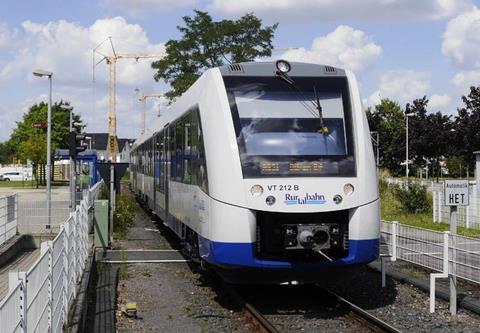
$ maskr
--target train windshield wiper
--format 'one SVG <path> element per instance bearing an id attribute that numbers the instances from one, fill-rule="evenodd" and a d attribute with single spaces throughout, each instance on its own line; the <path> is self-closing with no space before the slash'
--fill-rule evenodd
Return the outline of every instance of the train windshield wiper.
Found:
<path id="1" fill-rule="evenodd" d="M 309 100 L 305 95 L 298 87 L 295 82 L 287 73 L 277 70 L 276 75 L 286 83 L 292 89 L 299 94 L 302 100 L 298 100 L 302 105 L 306 109 L 313 115 L 319 119 L 319 123 L 320 127 L 317 131 L 322 134 L 327 135 L 329 131 L 324 122 L 322 108 L 316 86 L 313 87 L 315 98 L 315 100 Z M 314 109 L 308 104 L 304 101 L 310 101 L 314 108 Z"/>

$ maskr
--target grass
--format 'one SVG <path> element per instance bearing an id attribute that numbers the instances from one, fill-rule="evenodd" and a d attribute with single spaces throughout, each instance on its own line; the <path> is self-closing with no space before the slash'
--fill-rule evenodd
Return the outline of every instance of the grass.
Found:
<path id="1" fill-rule="evenodd" d="M 401 204 L 392 189 L 389 187 L 381 191 L 381 215 L 382 219 L 390 221 L 397 221 L 402 224 L 438 231 L 447 231 L 451 229 L 448 223 L 434 223 L 433 220 L 432 211 L 425 213 L 411 213 L 405 212 Z M 458 227 L 457 232 L 459 235 L 477 238 L 480 238 L 480 229 Z M 432 203 L 432 197 L 428 198 Z"/>
<path id="2" fill-rule="evenodd" d="M 119 278 L 122 279 L 128 279 L 129 277 L 129 275 L 126 263 L 125 262 L 127 259 L 127 254 L 124 248 L 122 247 L 120 252 L 121 260 L 122 261 L 119 268 Z"/>
<path id="3" fill-rule="evenodd" d="M 34 181 L 0 181 L 0 188 L 24 188 L 35 189 L 36 187 L 36 182 Z M 52 185 L 53 186 L 68 186 L 68 182 L 54 181 L 53 180 Z M 38 189 L 42 189 L 46 187 L 45 186 L 39 185 Z"/>

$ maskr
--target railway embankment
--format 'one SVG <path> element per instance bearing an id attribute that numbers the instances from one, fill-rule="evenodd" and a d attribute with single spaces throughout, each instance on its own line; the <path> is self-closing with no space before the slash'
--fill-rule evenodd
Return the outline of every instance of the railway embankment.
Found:
<path id="1" fill-rule="evenodd" d="M 91 306 L 88 321 L 96 332 L 137 332 L 150 331 L 173 332 L 254 332 L 258 328 L 245 314 L 242 308 L 211 275 L 201 272 L 198 264 L 191 262 L 181 254 L 177 240 L 163 224 L 142 210 L 138 210 L 134 225 L 130 227 L 122 240 L 116 240 L 111 251 L 97 254 L 96 259 L 97 284 L 95 306 Z M 364 266 L 353 279 L 328 285 L 330 290 L 403 332 L 477 332 L 480 325 L 480 316 L 462 308 L 456 317 L 451 317 L 448 310 L 448 303 L 437 299 L 437 312 L 433 314 L 428 313 L 428 294 L 419 289 L 406 280 L 397 280 L 393 276 L 388 278 L 387 288 L 380 288 L 380 274 Z M 301 286 L 291 286 L 257 287 L 240 288 L 244 296 L 281 332 L 357 332 L 363 325 L 355 322 L 359 320 L 330 297 L 323 297 L 321 291 L 314 295 Z M 126 306 L 131 303 L 136 303 L 137 316 L 126 316 Z"/>

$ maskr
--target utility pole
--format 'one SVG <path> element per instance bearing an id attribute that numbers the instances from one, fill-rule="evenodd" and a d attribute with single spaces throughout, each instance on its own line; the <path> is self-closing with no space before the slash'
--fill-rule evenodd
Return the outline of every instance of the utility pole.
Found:
<path id="1" fill-rule="evenodd" d="M 161 97 L 165 96 L 161 93 L 153 93 L 149 94 L 142 94 L 142 95 L 139 99 L 139 100 L 141 103 L 141 132 L 142 136 L 145 132 L 146 128 L 146 102 L 147 98 L 154 97 Z"/>
<path id="2" fill-rule="evenodd" d="M 414 116 L 413 114 L 409 113 L 405 113 L 406 125 L 406 158 L 405 162 L 406 168 L 406 176 L 408 179 L 409 175 L 409 135 L 408 118 Z"/>
<path id="3" fill-rule="evenodd" d="M 46 229 L 51 229 L 51 118 L 52 96 L 52 80 L 53 72 L 46 71 L 42 70 L 37 70 L 33 72 L 33 76 L 42 77 L 47 77 L 49 84 L 48 104 L 47 115 L 47 149 L 46 172 L 46 195 L 47 213 L 48 219 Z"/>
<path id="4" fill-rule="evenodd" d="M 93 51 L 104 57 L 96 65 L 100 64 L 104 59 L 109 66 L 109 100 L 108 123 L 108 129 L 109 127 L 108 135 L 107 156 L 108 160 L 115 162 L 116 157 L 118 154 L 118 146 L 116 130 L 116 65 L 118 59 L 135 59 L 136 63 L 140 59 L 147 59 L 162 58 L 164 55 L 156 54 L 144 54 L 140 53 L 136 54 L 117 54 L 114 47 L 113 42 L 111 37 L 109 37 L 111 47 L 113 52 L 113 56 L 108 56 L 103 54 L 98 51 L 97 46 Z"/>

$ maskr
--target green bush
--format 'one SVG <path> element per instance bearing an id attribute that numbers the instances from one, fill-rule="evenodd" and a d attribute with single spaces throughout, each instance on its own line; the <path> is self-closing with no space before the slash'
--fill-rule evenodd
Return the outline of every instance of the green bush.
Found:
<path id="1" fill-rule="evenodd" d="M 395 190 L 396 195 L 402 206 L 403 210 L 409 213 L 424 213 L 430 211 L 431 206 L 426 187 L 416 183 L 409 183 L 404 187 L 397 186 Z"/>
<path id="2" fill-rule="evenodd" d="M 137 205 L 135 199 L 132 195 L 128 194 L 119 194 L 116 198 L 116 209 L 114 215 L 114 232 L 118 234 L 118 238 L 124 238 L 127 232 L 129 227 L 133 226 L 135 222 L 137 213 Z"/>

